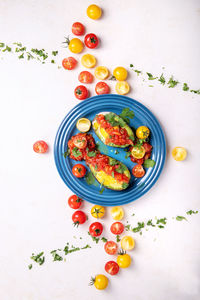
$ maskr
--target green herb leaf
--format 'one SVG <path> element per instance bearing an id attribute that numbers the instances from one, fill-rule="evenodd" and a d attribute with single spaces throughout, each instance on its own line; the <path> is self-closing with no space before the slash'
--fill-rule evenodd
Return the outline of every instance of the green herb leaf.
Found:
<path id="1" fill-rule="evenodd" d="M 58 51 L 52 51 L 52 55 L 55 56 L 58 54 Z"/>
<path id="2" fill-rule="evenodd" d="M 173 79 L 173 76 L 171 76 L 168 82 L 169 83 L 167 83 L 169 88 L 174 88 L 179 82 Z"/>
<path id="3" fill-rule="evenodd" d="M 118 242 L 122 241 L 121 240 L 119 235 L 116 235 L 116 241 Z"/>
<path id="4" fill-rule="evenodd" d="M 146 159 L 144 162 L 143 166 L 146 168 L 154 167 L 155 163 L 155 161 L 151 159 Z"/>
<path id="5" fill-rule="evenodd" d="M 33 254 L 35 253 L 32 254 L 31 259 L 33 260 L 40 265 L 42 265 L 45 261 L 44 252 L 40 252 L 39 254 L 35 255 Z"/>
<path id="6" fill-rule="evenodd" d="M 132 229 L 133 232 L 137 232 L 141 231 L 141 229 L 145 227 L 145 226 L 144 222 L 138 222 L 138 226 L 133 228 Z"/>
<path id="7" fill-rule="evenodd" d="M 80 148 L 74 147 L 72 150 L 72 152 L 73 156 L 77 158 L 78 157 L 83 154 L 82 153 L 79 149 Z"/>
<path id="8" fill-rule="evenodd" d="M 120 153 L 119 152 L 118 150 L 114 150 L 116 151 L 114 152 L 116 155 Z"/>
<path id="9" fill-rule="evenodd" d="M 142 72 L 138 70 L 134 69 L 136 70 L 133 71 L 137 73 L 137 76 L 140 76 L 138 75 L 142 73 Z"/>
<path id="10" fill-rule="evenodd" d="M 165 79 L 163 75 L 163 72 L 158 80 L 162 85 L 165 85 L 166 80 Z"/>
<path id="11" fill-rule="evenodd" d="M 128 118 L 133 119 L 134 117 L 134 112 L 128 108 L 124 108 L 122 111 L 122 114 L 121 112 L 120 117 L 124 119 L 124 118 Z"/>
<path id="12" fill-rule="evenodd" d="M 162 219 L 157 219 L 156 225 L 157 224 L 164 224 L 164 226 L 167 222 L 167 218 L 160 218 Z"/>
<path id="13" fill-rule="evenodd" d="M 131 69 L 133 67 L 135 66 L 132 64 L 130 64 Z"/>
<path id="14" fill-rule="evenodd" d="M 197 214 L 199 212 L 197 211 L 190 210 L 186 212 L 188 215 Z"/>
<path id="15" fill-rule="evenodd" d="M 31 264 L 28 266 L 29 270 L 32 269 L 32 264 Z"/>
<path id="16" fill-rule="evenodd" d="M 102 237 L 101 239 L 105 244 L 107 241 L 108 240 L 104 237 Z"/>
<path id="17" fill-rule="evenodd" d="M 87 154 L 88 157 L 95 157 L 97 153 L 95 152 L 97 151 L 88 151 Z"/>
<path id="18" fill-rule="evenodd" d="M 187 219 L 185 217 L 181 216 L 177 216 L 176 219 L 178 221 L 186 220 L 187 222 Z"/>
<path id="19" fill-rule="evenodd" d="M 188 83 L 184 83 L 183 85 L 183 89 L 182 87 L 183 91 L 188 91 L 189 89 L 188 85 L 186 84 Z"/>
<path id="20" fill-rule="evenodd" d="M 154 80 L 158 78 L 159 77 L 153 77 L 153 75 L 151 73 L 147 72 L 146 73 L 148 76 L 148 80 Z"/>
<path id="21" fill-rule="evenodd" d="M 190 92 L 192 92 L 196 94 L 200 94 L 200 89 L 198 90 L 190 90 Z"/>
<path id="22" fill-rule="evenodd" d="M 62 257 L 56 252 L 61 250 L 53 250 L 49 253 L 51 253 L 53 257 L 53 261 L 62 261 L 63 259 L 63 257 Z"/>
<path id="23" fill-rule="evenodd" d="M 96 244 L 99 242 L 100 238 L 95 237 L 90 234 L 90 232 L 88 232 L 88 235 L 90 235 L 92 239 L 92 240 L 96 242 Z"/>
<path id="24" fill-rule="evenodd" d="M 154 227 L 156 226 L 152 223 L 152 219 L 151 219 L 147 221 L 147 225 L 150 226 Z"/>
<path id="25" fill-rule="evenodd" d="M 101 195 L 105 189 L 103 186 L 99 192 Z"/>
<path id="26" fill-rule="evenodd" d="M 85 177 L 85 179 L 88 185 L 90 185 L 94 184 L 95 180 L 95 178 L 92 173 L 91 171 L 88 171 Z"/>
<path id="27" fill-rule="evenodd" d="M 126 160 L 131 154 L 131 153 L 132 152 L 128 151 L 125 156 Z"/>

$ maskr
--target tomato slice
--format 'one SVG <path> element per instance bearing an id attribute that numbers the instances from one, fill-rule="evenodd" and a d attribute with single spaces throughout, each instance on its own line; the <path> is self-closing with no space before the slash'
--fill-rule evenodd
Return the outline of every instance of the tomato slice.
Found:
<path id="1" fill-rule="evenodd" d="M 112 255 L 116 254 L 118 247 L 118 245 L 113 241 L 107 241 L 104 246 L 105 252 L 110 255 Z"/>
<path id="2" fill-rule="evenodd" d="M 116 235 L 117 235 L 121 234 L 124 230 L 124 225 L 120 222 L 116 222 L 112 224 L 110 228 L 111 232 Z"/>
<path id="3" fill-rule="evenodd" d="M 95 91 L 97 95 L 105 94 L 108 94 L 110 91 L 110 87 L 104 82 L 99 82 L 96 84 Z"/>
<path id="4" fill-rule="evenodd" d="M 114 261 L 110 261 L 106 263 L 105 266 L 105 271 L 111 275 L 116 275 L 119 271 L 119 265 Z"/>
<path id="5" fill-rule="evenodd" d="M 138 178 L 140 178 L 144 176 L 145 175 L 145 171 L 142 165 L 140 164 L 138 164 L 134 166 L 132 170 L 133 175 Z"/>
<path id="6" fill-rule="evenodd" d="M 76 67 L 77 61 L 76 59 L 72 57 L 67 57 L 69 58 L 64 58 L 62 62 L 62 65 L 64 69 L 71 70 L 75 68 Z"/>
<path id="7" fill-rule="evenodd" d="M 78 136 L 74 136 L 73 141 L 74 144 L 77 148 L 82 149 L 86 148 L 87 144 L 87 140 L 85 136 L 77 135 Z"/>
<path id="8" fill-rule="evenodd" d="M 91 83 L 93 82 L 93 78 L 94 78 L 92 74 L 90 72 L 86 71 L 83 71 L 79 74 L 78 79 L 81 83 L 82 83 L 86 84 Z"/>
<path id="9" fill-rule="evenodd" d="M 144 144 L 143 142 L 143 146 L 144 148 L 146 153 L 147 153 L 151 152 L 152 148 L 152 147 L 149 143 L 145 142 Z"/>
<path id="10" fill-rule="evenodd" d="M 41 140 L 36 142 L 35 142 L 33 146 L 33 150 L 37 153 L 43 154 L 41 153 L 46 153 L 48 149 L 48 147 L 47 143 Z"/>

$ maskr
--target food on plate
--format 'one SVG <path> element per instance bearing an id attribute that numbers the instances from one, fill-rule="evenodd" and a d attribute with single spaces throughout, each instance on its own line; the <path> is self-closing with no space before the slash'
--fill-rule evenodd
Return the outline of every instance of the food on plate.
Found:
<path id="1" fill-rule="evenodd" d="M 118 220 L 118 221 L 122 219 L 124 216 L 124 211 L 122 207 L 116 206 L 117 207 L 112 207 L 111 211 L 111 215 L 114 220 Z"/>
<path id="2" fill-rule="evenodd" d="M 134 138 L 134 134 L 132 130 L 123 119 L 119 116 L 112 112 L 108 112 L 106 113 L 102 112 L 95 116 L 94 120 L 92 124 L 94 130 L 96 134 L 100 139 L 103 143 L 109 146 L 118 147 L 124 148 L 128 146 L 133 145 Z"/>
<path id="3" fill-rule="evenodd" d="M 47 152 L 48 148 L 48 146 L 46 142 L 42 140 L 38 140 L 40 141 L 35 142 L 33 146 L 33 150 L 37 153 L 38 153 L 42 154 Z"/>
<path id="4" fill-rule="evenodd" d="M 117 258 L 117 262 L 120 268 L 126 268 L 130 266 L 131 262 L 131 258 L 129 254 L 125 254 L 127 253 L 125 251 L 121 251 L 118 256 Z"/>
<path id="5" fill-rule="evenodd" d="M 104 216 L 105 212 L 105 208 L 102 206 L 98 205 L 94 205 L 91 210 L 91 215 L 95 218 L 102 218 Z"/>
<path id="6" fill-rule="evenodd" d="M 96 48 L 98 45 L 99 41 L 96 35 L 92 33 L 90 33 L 86 35 L 84 39 L 84 42 L 86 46 L 87 47 L 91 49 Z"/>
<path id="7" fill-rule="evenodd" d="M 86 71 L 83 71 L 79 74 L 78 79 L 80 82 L 85 84 L 92 83 L 94 78 L 92 74 L 90 72 Z"/>
<path id="8" fill-rule="evenodd" d="M 136 133 L 137 138 L 141 139 L 145 139 L 149 137 L 150 133 L 150 131 L 148 127 L 144 126 L 141 126 L 137 128 Z"/>
<path id="9" fill-rule="evenodd" d="M 73 196 L 70 196 L 68 200 L 68 204 L 71 208 L 76 209 L 80 208 L 81 205 L 83 201 L 81 198 L 76 195 L 71 195 Z"/>
<path id="10" fill-rule="evenodd" d="M 75 211 L 72 216 L 73 225 L 78 227 L 79 225 L 80 224 L 84 224 L 86 222 L 87 218 L 86 214 L 82 211 L 78 210 L 79 211 Z"/>
<path id="11" fill-rule="evenodd" d="M 96 237 L 101 235 L 103 231 L 103 227 L 101 223 L 99 222 L 95 222 L 91 224 L 89 228 L 89 232 L 91 236 Z"/>
<path id="12" fill-rule="evenodd" d="M 134 140 L 134 145 L 129 148 L 130 153 L 130 157 L 131 161 L 141 165 L 147 160 L 151 157 L 152 147 L 153 149 L 152 145 L 146 142 L 145 139 L 139 139 L 135 141 Z M 138 168 L 140 169 L 139 166 Z"/>
<path id="13" fill-rule="evenodd" d="M 114 261 L 110 261 L 106 263 L 105 266 L 105 271 L 111 275 L 116 275 L 119 271 L 119 265 Z"/>
<path id="14" fill-rule="evenodd" d="M 89 152 L 95 150 L 96 146 L 94 139 L 91 134 L 82 133 L 78 133 L 77 135 L 71 137 L 71 138 L 68 142 L 68 147 L 70 158 L 77 161 L 85 160 L 86 156 L 86 152 L 89 151 Z"/>
<path id="15" fill-rule="evenodd" d="M 115 89 L 117 93 L 121 95 L 125 95 L 129 93 L 130 89 L 130 88 L 129 84 L 125 81 L 118 81 L 116 84 Z"/>
<path id="16" fill-rule="evenodd" d="M 62 62 L 62 65 L 64 69 L 71 70 L 75 68 L 77 64 L 77 60 L 76 59 L 72 57 L 67 57 L 69 58 L 64 58 Z"/>
<path id="17" fill-rule="evenodd" d="M 91 126 L 91 123 L 89 119 L 85 118 L 81 118 L 77 121 L 76 126 L 79 131 L 84 133 L 89 131 Z"/>
<path id="18" fill-rule="evenodd" d="M 74 93 L 77 99 L 79 100 L 83 100 L 87 98 L 88 96 L 88 91 L 86 87 L 82 85 L 80 85 L 76 87 L 74 91 Z"/>
<path id="19" fill-rule="evenodd" d="M 84 34 L 85 30 L 85 28 L 83 24 L 79 22 L 75 22 L 74 24 L 73 22 L 72 29 L 72 33 L 75 35 L 79 36 Z"/>
<path id="20" fill-rule="evenodd" d="M 93 55 L 89 54 L 86 54 L 82 56 L 81 61 L 82 65 L 87 68 L 93 68 L 96 64 L 96 59 Z"/>
<path id="21" fill-rule="evenodd" d="M 144 176 L 145 175 L 145 171 L 142 165 L 143 164 L 138 164 L 134 166 L 132 170 L 132 174 L 137 178 L 140 178 Z"/>
<path id="22" fill-rule="evenodd" d="M 80 53 L 83 49 L 84 45 L 81 40 L 77 38 L 74 38 L 70 40 L 68 46 L 69 50 L 74 53 Z"/>
<path id="23" fill-rule="evenodd" d="M 116 254 L 118 247 L 118 245 L 113 241 L 107 241 L 104 246 L 105 252 L 110 255 L 112 255 Z"/>
<path id="24" fill-rule="evenodd" d="M 186 159 L 187 155 L 187 150 L 183 147 L 175 147 L 172 151 L 172 155 L 175 160 L 178 161 L 182 161 Z"/>
<path id="25" fill-rule="evenodd" d="M 122 249 L 127 251 L 131 250 L 135 247 L 135 243 L 134 239 L 130 236 L 124 236 L 121 240 L 121 245 Z"/>
<path id="26" fill-rule="evenodd" d="M 124 225 L 120 222 L 116 222 L 112 224 L 110 228 L 110 229 L 113 234 L 118 235 L 122 234 L 124 230 Z"/>
<path id="27" fill-rule="evenodd" d="M 110 87 L 104 82 L 99 82 L 96 84 L 95 91 L 97 95 L 105 94 L 108 94 L 110 91 Z"/>
<path id="28" fill-rule="evenodd" d="M 87 16 L 90 18 L 95 20 L 100 18 L 102 13 L 101 8 L 98 6 L 94 4 L 93 4 L 89 6 L 88 5 L 87 12 Z"/>
<path id="29" fill-rule="evenodd" d="M 73 175 L 78 178 L 80 178 L 84 177 L 86 173 L 86 169 L 84 165 L 80 164 L 77 164 L 73 166 L 72 171 Z"/>
<path id="30" fill-rule="evenodd" d="M 145 148 L 141 145 L 134 145 L 131 150 L 131 154 L 134 158 L 139 159 L 143 158 L 145 155 Z"/>
<path id="31" fill-rule="evenodd" d="M 95 68 L 94 74 L 97 79 L 101 80 L 105 80 L 109 75 L 109 71 L 106 67 L 102 66 L 99 66 Z"/>
<path id="32" fill-rule="evenodd" d="M 117 79 L 115 80 L 122 81 L 126 80 L 127 76 L 127 70 L 123 67 L 116 67 L 113 72 L 113 76 Z"/>
<path id="33" fill-rule="evenodd" d="M 98 274 L 100 275 L 96 275 L 96 276 L 91 278 L 90 285 L 94 285 L 96 288 L 97 289 L 102 290 L 106 288 L 108 284 L 108 278 L 104 275 L 102 274 Z"/>

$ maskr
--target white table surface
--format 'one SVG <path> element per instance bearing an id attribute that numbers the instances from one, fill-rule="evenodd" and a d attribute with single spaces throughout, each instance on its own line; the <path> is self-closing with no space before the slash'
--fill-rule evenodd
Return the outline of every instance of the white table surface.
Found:
<path id="1" fill-rule="evenodd" d="M 151 191 L 138 200 L 124 207 L 126 217 L 123 222 L 129 221 L 134 225 L 138 221 L 145 221 L 156 216 L 169 218 L 165 229 L 152 229 L 144 231 L 143 235 L 135 234 L 136 247 L 131 253 L 133 264 L 128 270 L 122 270 L 114 277 L 109 276 L 110 282 L 109 286 L 104 292 L 88 286 L 89 276 L 101 273 L 105 274 L 104 263 L 112 258 L 104 252 L 102 242 L 96 245 L 87 234 L 88 226 L 92 219 L 78 229 L 73 228 L 71 219 L 72 211 L 67 204 L 67 200 L 71 193 L 60 178 L 54 164 L 53 145 L 56 132 L 61 121 L 69 110 L 80 102 L 73 97 L 73 90 L 78 83 L 77 74 L 83 68 L 79 65 L 74 71 L 69 72 L 52 65 L 18 60 L 15 55 L 7 54 L 0 61 L 1 108 L 0 113 L 1 139 L 1 181 L 0 238 L 1 242 L 0 255 L 0 300 L 96 300 L 100 299 L 173 300 L 200 300 L 200 242 L 199 237 L 200 215 L 188 216 L 188 221 L 178 222 L 171 217 L 184 214 L 188 209 L 200 209 L 199 158 L 199 128 L 200 96 L 182 90 L 181 86 L 171 89 L 162 86 L 158 83 L 144 82 L 134 72 L 130 71 L 128 80 L 132 88 L 130 96 L 147 106 L 159 120 L 166 134 L 168 154 L 163 173 Z M 166 76 L 174 75 L 180 82 L 186 82 L 194 89 L 199 89 L 200 49 L 199 35 L 200 21 L 200 4 L 198 0 L 182 1 L 134 0 L 94 1 L 104 9 L 103 17 L 97 22 L 87 18 L 85 11 L 91 1 L 47 0 L 9 0 L 0 2 L 0 39 L 8 44 L 19 40 L 29 47 L 59 50 L 57 61 L 61 62 L 63 57 L 71 55 L 70 51 L 60 47 L 64 37 L 69 33 L 73 21 L 79 21 L 85 24 L 88 32 L 95 32 L 101 38 L 101 46 L 92 52 L 96 55 L 99 65 L 107 65 L 111 70 L 117 65 L 128 67 L 131 62 L 140 70 L 147 71 L 157 75 L 162 73 L 163 69 Z M 47 260 L 43 266 L 34 265 L 32 270 L 28 270 L 29 258 L 32 252 L 48 251 L 65 246 L 66 242 L 81 245 L 90 244 L 93 248 L 70 254 L 65 262 L 52 262 L 50 256 L 46 255 Z M 170 154 L 174 146 L 185 146 L 188 151 L 188 158 L 183 162 L 175 162 Z M 49 154 L 38 155 L 33 152 L 32 145 L 37 139 L 43 139 L 50 145 Z M 112 221 L 109 212 L 103 222 L 105 229 L 105 236 L 112 237 L 108 229 Z M 85 201 L 83 210 L 89 212 L 91 205 Z M 112 89 L 114 93 L 114 82 L 111 82 Z M 90 89 L 94 88 L 95 82 Z"/>

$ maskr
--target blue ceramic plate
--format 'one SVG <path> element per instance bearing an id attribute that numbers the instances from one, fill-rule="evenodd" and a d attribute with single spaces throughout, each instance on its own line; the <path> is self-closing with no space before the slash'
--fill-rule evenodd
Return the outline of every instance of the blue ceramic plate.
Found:
<path id="1" fill-rule="evenodd" d="M 125 96 L 111 94 L 106 95 L 95 96 L 83 101 L 72 109 L 66 116 L 59 127 L 55 140 L 54 149 L 55 162 L 59 173 L 66 185 L 77 195 L 81 198 L 90 202 L 93 203 L 105 206 L 113 206 L 126 204 L 139 198 L 149 190 L 157 180 L 163 168 L 166 155 L 166 145 L 163 132 L 159 123 L 153 114 L 143 105 L 135 100 Z M 156 162 L 155 167 L 146 169 L 146 173 L 144 177 L 139 179 L 132 176 L 130 185 L 126 190 L 120 191 L 115 191 L 106 189 L 100 194 L 101 188 L 96 179 L 94 184 L 88 185 L 85 178 L 77 179 L 79 178 L 74 177 L 71 170 L 73 165 L 77 163 L 68 157 L 64 158 L 64 154 L 67 150 L 67 142 L 72 136 L 78 133 L 76 126 L 77 119 L 84 117 L 89 119 L 92 121 L 97 113 L 104 111 L 111 111 L 119 115 L 126 106 L 135 112 L 135 117 L 131 120 L 130 125 L 134 128 L 144 125 L 150 129 L 151 133 L 151 138 L 150 142 L 153 147 L 151 158 Z M 104 145 L 95 134 L 92 128 L 90 132 L 92 134 L 101 152 L 110 156 L 122 162 L 127 165 L 130 171 L 135 164 L 129 159 L 125 158 L 126 153 L 123 149 L 110 147 Z M 116 148 L 119 153 L 115 154 Z M 80 162 L 85 165 L 85 162 Z"/>

